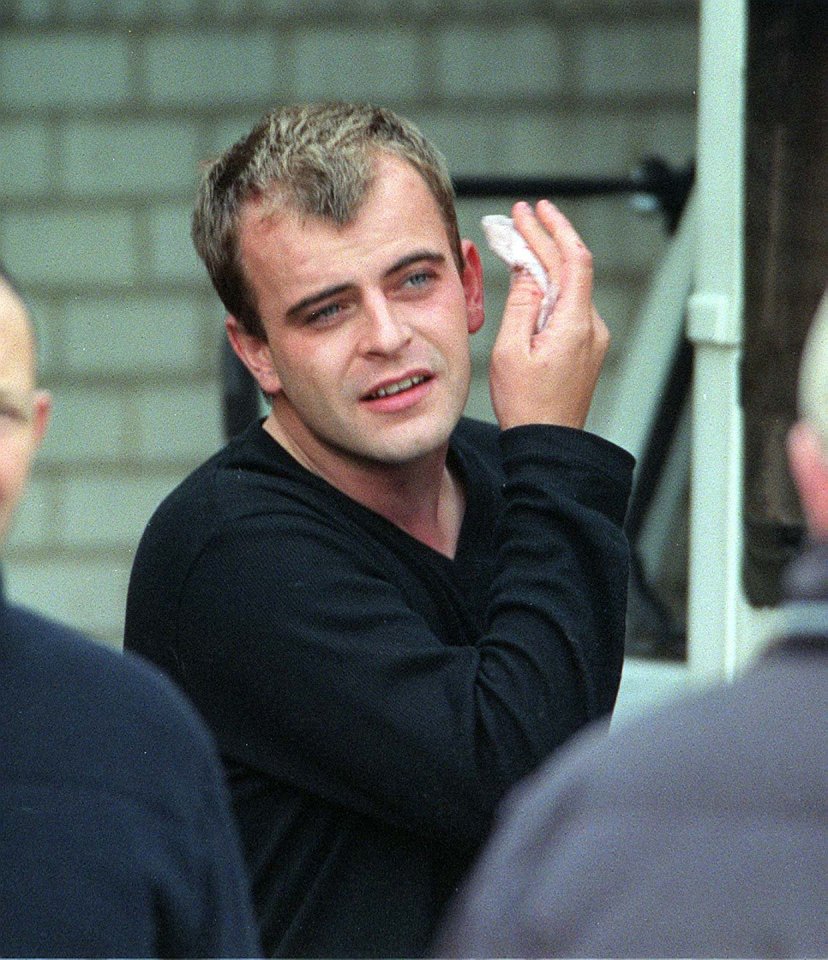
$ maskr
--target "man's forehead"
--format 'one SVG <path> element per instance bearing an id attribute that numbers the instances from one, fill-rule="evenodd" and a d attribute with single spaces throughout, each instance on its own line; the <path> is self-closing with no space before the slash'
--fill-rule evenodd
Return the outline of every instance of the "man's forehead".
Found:
<path id="1" fill-rule="evenodd" d="M 0 277 L 0 329 L 8 329 L 13 333 L 21 335 L 28 335 L 31 339 L 30 323 L 27 311 L 21 299 L 12 287 Z"/>
<path id="2" fill-rule="evenodd" d="M 34 375 L 35 348 L 33 332 L 26 308 L 20 299 L 8 285 L 0 280 L 0 372 L 4 381 L 10 378 L 16 380 L 23 376 L 33 379 Z"/>

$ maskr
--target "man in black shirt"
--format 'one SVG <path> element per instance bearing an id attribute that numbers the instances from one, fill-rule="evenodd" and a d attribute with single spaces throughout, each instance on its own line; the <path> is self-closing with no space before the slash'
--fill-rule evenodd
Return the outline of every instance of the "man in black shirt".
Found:
<path id="1" fill-rule="evenodd" d="M 124 640 L 175 676 L 205 716 L 219 741 L 247 854 L 265 951 L 288 956 L 411 956 L 425 951 L 439 913 L 485 835 L 502 793 L 583 724 L 612 710 L 622 665 L 628 548 L 621 530 L 632 468 L 630 455 L 582 429 L 610 337 L 591 300 L 592 259 L 568 222 L 548 201 L 514 206 L 514 223 L 561 292 L 545 329 L 534 333 L 542 293 L 528 273 L 516 274 L 491 363 L 492 400 L 499 427 L 462 419 L 470 382 L 469 336 L 483 324 L 482 269 L 475 245 L 459 237 L 450 180 L 441 159 L 412 125 L 386 110 L 345 103 L 278 109 L 205 170 L 193 222 L 194 242 L 228 311 L 226 325 L 231 344 L 270 401 L 270 411 L 193 474 L 161 505 L 144 533 L 131 578 Z"/>

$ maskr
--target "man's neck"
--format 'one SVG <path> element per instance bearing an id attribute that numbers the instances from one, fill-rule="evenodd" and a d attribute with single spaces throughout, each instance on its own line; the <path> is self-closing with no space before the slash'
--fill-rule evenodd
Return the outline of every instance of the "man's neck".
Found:
<path id="1" fill-rule="evenodd" d="M 389 464 L 337 457 L 335 461 L 307 450 L 294 441 L 272 414 L 264 420 L 263 428 L 300 464 L 358 503 L 383 517 L 419 541 L 450 558 L 454 557 L 465 510 L 465 495 L 459 479 L 452 474 L 447 465 L 447 446 L 411 463 Z"/>

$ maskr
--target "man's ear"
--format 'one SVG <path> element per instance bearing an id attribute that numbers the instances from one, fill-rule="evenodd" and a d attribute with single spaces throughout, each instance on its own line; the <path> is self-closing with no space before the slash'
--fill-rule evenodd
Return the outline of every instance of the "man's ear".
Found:
<path id="1" fill-rule="evenodd" d="M 463 238 L 461 242 L 464 261 L 464 268 L 462 276 L 462 280 L 467 308 L 467 321 L 469 333 L 474 333 L 482 327 L 484 320 L 484 293 L 482 265 L 478 250 L 472 241 Z"/>
<path id="2" fill-rule="evenodd" d="M 50 418 L 52 406 L 52 399 L 50 393 L 44 390 L 39 389 L 35 391 L 33 401 L 33 433 L 36 446 L 39 446 L 45 436 Z"/>
<path id="3" fill-rule="evenodd" d="M 263 393 L 269 396 L 275 395 L 282 387 L 274 369 L 272 356 L 267 341 L 245 331 L 234 316 L 228 314 L 225 319 L 225 325 L 229 341 L 235 353 L 257 382 Z"/>

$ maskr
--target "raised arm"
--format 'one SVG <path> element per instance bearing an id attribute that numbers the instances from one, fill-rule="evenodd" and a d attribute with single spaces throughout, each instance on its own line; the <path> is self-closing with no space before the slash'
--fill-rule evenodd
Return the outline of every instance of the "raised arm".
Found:
<path id="1" fill-rule="evenodd" d="M 535 325 L 543 294 L 528 272 L 519 272 L 514 275 L 500 330 L 493 348 L 490 370 L 490 384 L 493 408 L 502 429 L 529 424 L 551 424 L 583 428 L 610 340 L 609 331 L 592 303 L 593 266 L 591 254 L 566 217 L 549 200 L 540 200 L 534 212 L 526 202 L 515 203 L 512 213 L 515 225 L 559 289 L 558 296 L 545 328 L 536 334 Z"/>

